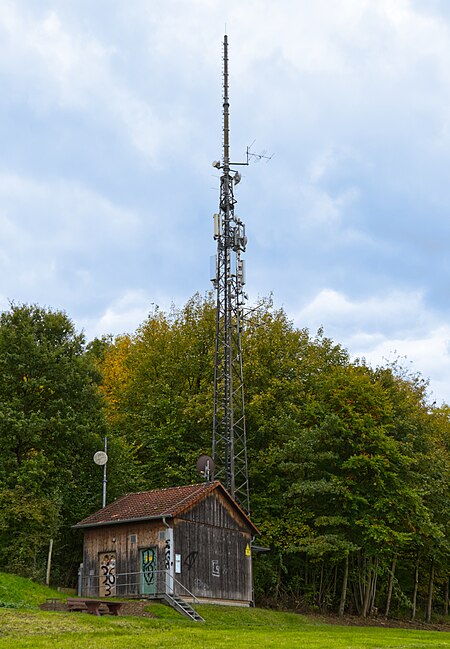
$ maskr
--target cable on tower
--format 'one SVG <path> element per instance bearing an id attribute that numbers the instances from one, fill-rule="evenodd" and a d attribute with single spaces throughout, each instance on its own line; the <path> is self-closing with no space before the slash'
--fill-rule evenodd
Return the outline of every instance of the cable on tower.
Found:
<path id="1" fill-rule="evenodd" d="M 246 248 L 247 240 L 244 223 L 235 215 L 235 203 L 234 189 L 241 179 L 241 175 L 231 168 L 239 164 L 248 164 L 248 155 L 245 163 L 230 163 L 228 71 L 228 38 L 225 34 L 223 48 L 223 160 L 212 163 L 214 167 L 221 169 L 219 213 L 214 215 L 214 238 L 218 243 L 212 279 L 216 293 L 216 325 L 214 389 L 213 442 L 213 459 L 215 464 L 214 479 L 219 479 L 246 512 L 250 511 L 244 393 L 241 339 L 244 301 L 245 267 L 242 255 Z"/>

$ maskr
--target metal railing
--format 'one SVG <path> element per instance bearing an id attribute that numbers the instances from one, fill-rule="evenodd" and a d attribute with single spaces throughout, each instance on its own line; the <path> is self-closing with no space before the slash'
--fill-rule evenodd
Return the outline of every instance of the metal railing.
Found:
<path id="1" fill-rule="evenodd" d="M 170 574 L 168 575 L 171 581 L 172 579 L 172 592 L 175 592 L 175 587 L 173 586 L 178 586 L 185 591 L 186 595 L 190 598 L 192 598 L 195 603 L 199 603 L 199 601 L 197 597 L 183 584 L 178 580 Z"/>
<path id="2" fill-rule="evenodd" d="M 198 598 L 181 582 L 172 575 L 169 570 L 160 570 L 119 573 L 109 571 L 105 574 L 85 574 L 80 568 L 78 580 L 78 595 L 86 597 L 142 597 L 157 598 L 167 594 L 172 595 L 186 596 L 198 603 Z"/>

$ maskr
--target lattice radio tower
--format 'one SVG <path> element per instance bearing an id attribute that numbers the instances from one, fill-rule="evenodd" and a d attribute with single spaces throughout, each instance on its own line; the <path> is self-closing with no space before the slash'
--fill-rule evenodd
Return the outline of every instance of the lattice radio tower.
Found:
<path id="1" fill-rule="evenodd" d="M 228 63 L 228 40 L 225 34 L 223 48 L 223 162 L 214 162 L 213 166 L 221 170 L 219 213 L 214 215 L 214 238 L 217 242 L 217 249 L 212 280 L 216 291 L 216 327 L 214 391 L 213 441 L 214 479 L 219 479 L 245 511 L 249 512 L 249 492 L 242 356 L 241 339 L 244 301 L 246 297 L 243 290 L 245 279 L 243 254 L 247 241 L 244 224 L 235 214 L 234 188 L 241 179 L 241 175 L 231 167 L 248 164 L 250 152 L 247 148 L 247 163 L 231 163 L 230 158 L 229 126 Z"/>

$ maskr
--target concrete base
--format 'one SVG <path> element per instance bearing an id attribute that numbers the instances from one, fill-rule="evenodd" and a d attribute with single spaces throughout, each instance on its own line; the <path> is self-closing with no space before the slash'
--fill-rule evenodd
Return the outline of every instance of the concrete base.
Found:
<path id="1" fill-rule="evenodd" d="M 230 600 L 207 598 L 203 598 L 199 597 L 195 600 L 186 596 L 182 598 L 190 603 L 205 604 L 209 604 L 226 606 L 249 607 L 252 605 L 251 602 L 238 600 Z"/>

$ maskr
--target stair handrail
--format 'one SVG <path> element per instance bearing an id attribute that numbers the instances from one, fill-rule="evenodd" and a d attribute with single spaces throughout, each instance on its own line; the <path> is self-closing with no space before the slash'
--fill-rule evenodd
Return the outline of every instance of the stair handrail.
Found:
<path id="1" fill-rule="evenodd" d="M 166 571 L 172 581 L 172 590 L 174 590 L 174 583 L 175 583 L 186 591 L 187 594 L 192 598 L 195 603 L 200 603 L 197 597 L 183 584 L 178 580 L 171 574 L 170 575 L 170 571 Z"/>

